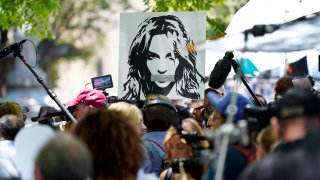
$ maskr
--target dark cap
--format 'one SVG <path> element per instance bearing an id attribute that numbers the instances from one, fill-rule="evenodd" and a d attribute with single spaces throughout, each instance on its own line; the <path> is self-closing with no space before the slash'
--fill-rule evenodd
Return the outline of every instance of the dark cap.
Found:
<path id="1" fill-rule="evenodd" d="M 51 117 L 64 115 L 64 113 L 55 109 L 54 107 L 44 106 L 45 107 L 41 107 L 40 109 L 37 117 L 32 117 L 31 120 L 35 122 L 38 122 Z"/>
<path id="2" fill-rule="evenodd" d="M 284 95 L 277 103 L 277 107 L 276 116 L 281 120 L 303 116 L 310 116 L 319 114 L 319 99 L 308 89 L 292 88 L 287 91 Z"/>

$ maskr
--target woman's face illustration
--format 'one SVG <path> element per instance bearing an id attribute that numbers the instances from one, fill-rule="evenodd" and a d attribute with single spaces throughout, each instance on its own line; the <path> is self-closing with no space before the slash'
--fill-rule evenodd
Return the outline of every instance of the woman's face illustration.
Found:
<path id="1" fill-rule="evenodd" d="M 179 64 L 179 60 L 175 58 L 174 52 L 175 50 L 173 46 L 173 37 L 170 33 L 168 36 L 164 34 L 160 34 L 162 35 L 156 35 L 152 38 L 149 49 L 147 63 L 147 67 L 149 70 L 151 74 L 151 76 L 156 76 L 155 81 L 156 85 L 162 88 L 166 87 L 173 81 L 161 81 L 161 79 L 167 79 L 167 75 L 173 77 L 170 79 L 174 80 L 174 78 L 175 72 Z"/>

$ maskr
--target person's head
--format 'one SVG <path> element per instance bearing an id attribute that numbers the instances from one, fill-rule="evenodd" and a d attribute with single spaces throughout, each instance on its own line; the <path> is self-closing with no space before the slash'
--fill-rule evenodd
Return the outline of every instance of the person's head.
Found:
<path id="1" fill-rule="evenodd" d="M 286 92 L 283 96 L 276 104 L 277 109 L 276 110 L 276 116 L 271 118 L 271 124 L 280 139 L 284 141 L 292 141 L 304 138 L 308 131 L 309 130 L 319 129 L 320 118 L 319 114 L 319 99 L 311 91 L 307 89 L 292 88 Z"/>
<path id="2" fill-rule="evenodd" d="M 170 15 L 164 15 L 156 17 L 149 17 L 139 25 L 139 31 L 132 43 L 130 49 L 128 62 L 129 66 L 128 80 L 124 85 L 124 90 L 128 92 L 123 98 L 140 98 L 140 89 L 145 96 L 151 93 L 158 93 L 166 95 L 170 92 L 173 87 L 178 95 L 194 99 L 198 99 L 201 95 L 197 92 L 199 84 L 196 76 L 200 76 L 202 81 L 204 79 L 199 73 L 196 68 L 196 57 L 197 53 L 193 47 L 193 42 L 187 34 L 184 26 L 177 16 Z"/>
<path id="3" fill-rule="evenodd" d="M 142 134 L 145 128 L 144 124 L 143 123 L 143 118 L 141 110 L 136 106 L 125 102 L 118 102 L 110 105 L 108 108 L 111 111 L 115 111 L 121 118 L 126 120 L 133 125 L 136 129 L 138 133 L 138 134 Z"/>
<path id="4" fill-rule="evenodd" d="M 215 109 L 209 117 L 207 124 L 207 128 L 208 127 L 211 129 L 216 129 L 220 127 L 220 126 L 226 122 L 227 118 L 226 116 L 222 115 L 219 111 Z"/>
<path id="5" fill-rule="evenodd" d="M 35 180 L 57 180 L 55 179 L 67 180 L 71 179 L 78 180 L 85 180 L 89 178 L 91 174 L 92 168 L 92 161 L 90 153 L 86 145 L 81 141 L 75 137 L 70 134 L 65 133 L 58 135 L 52 139 L 45 145 L 41 149 L 39 153 L 36 158 L 35 167 Z"/>
<path id="6" fill-rule="evenodd" d="M 24 121 L 19 117 L 15 115 L 11 114 L 7 114 L 9 115 L 5 115 L 0 118 L 0 140 L 14 140 L 17 134 L 25 125 Z"/>
<path id="7" fill-rule="evenodd" d="M 176 158 L 187 158 L 191 156 L 192 154 L 192 148 L 189 144 L 188 145 L 186 140 L 181 138 L 175 127 L 171 126 L 167 132 L 163 142 L 167 153 L 167 157 L 169 162 Z M 188 119 L 183 120 L 182 125 L 183 132 L 181 133 L 187 134 L 196 132 L 199 135 L 204 135 L 203 131 L 199 125 L 195 120 L 191 118 L 186 118 Z M 208 142 L 206 141 L 199 141 L 197 145 L 200 147 L 205 148 L 209 146 Z"/>
<path id="8" fill-rule="evenodd" d="M 4 116 L 2 115 L 12 114 L 18 116 L 18 117 L 23 119 L 23 113 L 22 108 L 18 103 L 14 102 L 0 102 L 0 117 Z"/>
<path id="9" fill-rule="evenodd" d="M 152 94 L 149 94 L 146 96 L 145 103 L 147 103 L 152 100 L 159 99 L 167 102 L 170 103 L 172 102 L 171 99 L 164 95 L 155 93 L 150 93 Z"/>
<path id="10" fill-rule="evenodd" d="M 290 77 L 281 77 L 283 78 L 279 78 L 275 84 L 274 91 L 275 89 L 275 99 L 276 101 L 280 99 L 284 95 L 287 90 L 294 87 L 292 80 L 294 78 Z"/>
<path id="11" fill-rule="evenodd" d="M 207 96 L 209 101 L 214 107 L 215 108 L 212 114 L 212 118 L 211 116 L 208 123 L 212 128 L 218 128 L 222 124 L 226 122 L 227 117 L 229 114 L 228 108 L 231 103 L 232 97 L 234 95 L 236 95 L 236 105 L 235 103 L 236 108 L 235 109 L 236 111 L 233 118 L 233 123 L 237 123 L 238 121 L 243 119 L 243 113 L 245 108 L 251 106 L 253 106 L 253 104 L 250 100 L 238 93 L 235 94 L 231 93 L 227 93 L 222 99 L 214 93 L 209 92 Z"/>
<path id="12" fill-rule="evenodd" d="M 72 108 L 74 109 L 72 115 L 78 120 L 80 120 L 84 118 L 88 113 L 95 112 L 96 110 L 101 108 L 105 106 L 107 98 L 106 97 L 102 92 L 103 91 L 92 89 L 85 89 L 78 94 L 76 98 L 66 103 L 66 104 L 68 108 Z"/>
<path id="13" fill-rule="evenodd" d="M 257 149 L 256 156 L 257 160 L 260 160 L 271 151 L 276 142 L 277 141 L 275 132 L 274 131 L 271 126 L 268 126 L 264 128 L 258 133 L 258 135 L 256 139 L 257 145 Z"/>
<path id="14" fill-rule="evenodd" d="M 177 109 L 172 104 L 167 102 L 160 99 L 154 99 L 147 102 L 146 103 L 143 110 L 143 117 L 144 123 L 148 131 L 167 131 L 170 126 L 173 123 L 179 124 L 180 122 L 177 112 Z"/>
<path id="15" fill-rule="evenodd" d="M 136 129 L 125 119 L 118 115 L 116 111 L 109 110 L 105 108 L 89 115 L 82 121 L 78 122 L 75 129 L 75 134 L 87 144 L 93 157 L 94 171 L 92 179 L 135 179 L 138 171 L 144 161 L 144 151 L 140 136 L 136 131 Z"/>
<path id="16" fill-rule="evenodd" d="M 210 105 L 209 99 L 208 101 L 207 95 L 209 92 L 217 94 L 219 97 L 223 97 L 224 93 L 224 88 L 223 84 L 220 88 L 216 89 L 213 88 L 209 86 L 209 85 L 208 81 L 205 85 L 205 96 L 203 102 L 203 108 L 204 112 L 203 114 L 207 120 L 208 118 L 209 120 L 209 116 L 213 113 L 215 109 L 211 103 Z"/>

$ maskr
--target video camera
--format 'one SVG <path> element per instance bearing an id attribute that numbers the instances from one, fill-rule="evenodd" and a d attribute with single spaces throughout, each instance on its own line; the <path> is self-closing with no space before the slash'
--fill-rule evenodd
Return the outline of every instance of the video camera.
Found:
<path id="1" fill-rule="evenodd" d="M 65 114 L 61 111 L 59 111 L 52 107 L 41 107 L 39 113 L 37 117 L 32 117 L 31 120 L 40 124 L 44 124 L 47 125 L 56 130 L 60 128 L 58 127 L 62 124 L 66 123 L 67 119 Z"/>
<path id="2" fill-rule="evenodd" d="M 261 130 L 270 124 L 270 118 L 275 115 L 276 111 L 276 102 L 272 102 L 267 105 L 268 106 L 258 107 L 253 107 L 245 108 L 244 111 L 244 119 L 246 119 L 248 124 L 248 130 L 249 134 L 252 134 L 260 132 Z"/>
<path id="3" fill-rule="evenodd" d="M 173 172 L 179 173 L 180 172 L 179 168 L 179 164 L 182 163 L 184 168 L 186 172 L 191 174 L 194 179 L 201 179 L 203 169 L 206 163 L 218 155 L 221 148 L 221 142 L 222 138 L 226 135 L 230 136 L 230 143 L 236 143 L 241 145 L 245 147 L 249 144 L 249 139 L 247 133 L 247 121 L 241 119 L 237 124 L 229 123 L 222 125 L 219 129 L 206 131 L 204 136 L 199 135 L 196 133 L 186 134 L 180 133 L 181 138 L 185 139 L 192 148 L 193 152 L 191 157 L 186 159 L 181 158 L 177 159 L 174 159 L 171 165 Z M 199 147 L 197 142 L 202 140 L 206 140 L 212 143 L 211 147 L 205 148 Z M 214 151 L 213 148 L 213 142 L 214 144 Z"/>
<path id="4" fill-rule="evenodd" d="M 176 127 L 177 131 L 181 138 L 186 140 L 187 144 L 189 144 L 192 148 L 192 156 L 188 158 L 179 158 L 173 159 L 173 160 L 170 165 L 174 173 L 180 173 L 180 169 L 179 167 L 180 163 L 183 163 L 184 170 L 188 173 L 190 173 L 193 178 L 196 179 L 200 179 L 202 175 L 202 171 L 211 153 L 210 149 L 208 148 L 201 147 L 199 141 L 207 140 L 208 139 L 204 136 L 198 134 L 198 133 L 194 132 L 186 134 L 181 127 Z"/>
<path id="5" fill-rule="evenodd" d="M 305 76 L 298 76 L 293 78 L 292 82 L 295 88 L 311 89 L 310 90 L 311 92 L 319 98 L 320 98 L 320 92 L 314 89 L 315 82 L 312 76 L 311 75 L 307 75 Z"/>
<path id="6" fill-rule="evenodd" d="M 244 119 L 246 119 L 248 123 L 248 126 L 249 134 L 257 133 L 270 124 L 270 118 L 275 115 L 276 111 L 277 102 L 272 102 L 267 105 L 268 106 L 260 107 L 253 107 L 245 108 L 244 111 Z M 295 88 L 299 88 L 308 89 L 318 97 L 320 98 L 320 92 L 314 89 L 315 82 L 312 76 L 308 75 L 306 76 L 300 76 L 293 78 L 292 82 Z"/>
<path id="7" fill-rule="evenodd" d="M 187 158 L 178 158 L 173 160 L 171 164 L 171 167 L 174 173 L 180 173 L 180 163 L 183 163 L 184 170 L 188 173 L 190 173 L 193 178 L 196 179 L 201 179 L 202 173 L 203 173 L 203 169 L 208 159 L 206 156 L 201 156 L 195 157 L 197 156 L 192 156 L 192 157 L 185 159 Z"/>

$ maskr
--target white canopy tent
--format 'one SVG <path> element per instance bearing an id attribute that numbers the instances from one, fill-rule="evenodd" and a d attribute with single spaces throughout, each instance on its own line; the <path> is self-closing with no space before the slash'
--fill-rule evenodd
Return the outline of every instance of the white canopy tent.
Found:
<path id="1" fill-rule="evenodd" d="M 280 24 L 297 19 L 297 18 L 318 12 L 320 11 L 320 0 L 251 0 L 237 11 L 226 30 L 227 35 L 230 35 L 242 32 L 253 27 L 254 25 L 269 24 Z"/>
<path id="2" fill-rule="evenodd" d="M 307 50 L 295 52 L 287 51 L 286 50 L 290 49 L 290 45 L 293 41 L 288 41 L 288 44 L 279 44 L 280 51 L 276 52 L 263 52 L 257 51 L 257 46 L 267 41 L 273 42 L 273 39 L 277 39 L 273 32 L 272 39 L 270 34 L 260 37 L 253 37 L 250 33 L 249 35 L 247 44 L 248 50 L 255 49 L 253 53 L 247 51 L 243 53 L 241 51 L 245 46 L 243 31 L 250 29 L 255 25 L 267 24 L 280 24 L 320 11 L 320 1 L 312 0 L 250 0 L 247 4 L 240 9 L 234 16 L 230 24 L 226 30 L 227 35 L 223 38 L 217 40 L 207 41 L 205 45 L 196 46 L 199 49 L 206 49 L 206 75 L 209 75 L 216 62 L 223 57 L 225 51 L 232 50 L 239 50 L 235 52 L 236 58 L 242 58 L 250 59 L 260 71 L 263 71 L 279 67 L 284 72 L 280 72 L 279 76 L 283 76 L 285 72 L 286 64 L 294 62 L 305 56 L 307 56 L 309 70 L 311 75 L 320 78 L 318 71 L 318 52 L 315 50 Z M 300 36 L 299 33 L 295 33 L 293 38 L 297 38 L 298 43 L 303 43 L 305 39 Z M 300 29 L 295 27 L 294 29 L 289 29 L 289 31 L 296 31 Z M 313 31 L 311 26 L 310 28 L 312 32 Z M 283 32 L 279 33 L 280 36 Z"/>
<path id="3" fill-rule="evenodd" d="M 260 72 L 277 68 L 283 69 L 284 70 L 279 72 L 278 76 L 283 76 L 285 71 L 286 65 L 285 59 L 288 63 L 292 63 L 299 60 L 305 56 L 307 56 L 309 74 L 316 78 L 320 78 L 320 74 L 318 70 L 319 65 L 318 56 L 318 52 L 314 50 L 310 50 L 308 51 L 292 52 L 287 54 L 283 53 L 269 53 L 261 52 L 257 53 L 253 52 L 246 52 L 244 53 L 237 51 L 234 52 L 236 58 L 238 59 L 243 58 L 251 60 L 256 67 L 257 67 Z M 209 76 L 217 61 L 224 56 L 224 52 L 217 52 L 210 50 L 206 50 L 206 59 L 205 76 Z M 230 76 L 234 74 L 231 70 Z"/>

